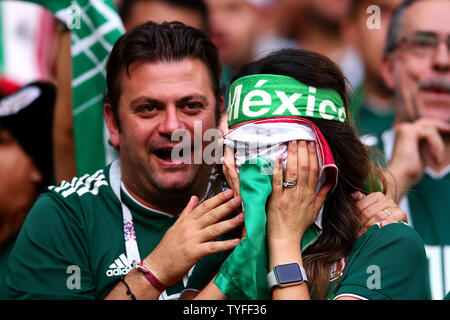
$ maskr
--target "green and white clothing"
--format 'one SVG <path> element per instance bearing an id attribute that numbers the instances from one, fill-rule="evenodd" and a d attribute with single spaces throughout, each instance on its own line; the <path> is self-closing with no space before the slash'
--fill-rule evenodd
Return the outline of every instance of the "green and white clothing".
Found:
<path id="1" fill-rule="evenodd" d="M 391 110 L 383 112 L 377 110 L 368 103 L 363 89 L 362 87 L 357 90 L 352 98 L 350 110 L 354 119 L 354 125 L 360 135 L 360 138 L 363 143 L 370 146 L 376 146 L 381 139 L 382 133 L 392 127 L 395 116 L 395 112 Z"/>
<path id="2" fill-rule="evenodd" d="M 42 194 L 30 212 L 18 237 L 9 260 L 9 274 L 7 279 L 12 299 L 104 299 L 115 286 L 121 277 L 129 272 L 130 268 L 126 253 L 124 232 L 130 230 L 123 222 L 121 203 L 111 188 L 111 182 L 120 172 L 113 163 L 91 175 L 86 175 L 80 178 L 74 178 L 71 183 L 64 182 L 58 187 L 50 187 L 48 192 Z M 141 258 L 144 259 L 158 244 L 166 232 L 176 221 L 177 217 L 145 207 L 132 198 L 122 186 L 121 191 L 121 199 L 132 215 L 135 235 Z M 217 254 L 205 258 L 195 265 L 179 283 L 168 288 L 161 294 L 160 299 L 177 299 L 182 291 L 186 289 L 201 290 L 213 276 L 214 269 L 223 258 L 223 254 Z"/>
<path id="3" fill-rule="evenodd" d="M 428 260 L 429 272 L 429 283 L 431 298 L 441 300 L 450 290 L 450 165 L 439 173 L 437 173 L 427 166 L 423 177 L 416 185 L 411 188 L 407 195 L 400 200 L 399 205 L 407 214 L 409 224 L 417 231 L 424 241 Z M 393 129 L 383 132 L 381 144 L 377 147 L 384 151 L 387 159 L 390 159 L 392 154 L 395 136 Z"/>
<path id="4" fill-rule="evenodd" d="M 341 296 L 352 296 L 360 299 L 381 300 L 399 299 L 404 300 L 423 300 L 428 299 L 426 274 L 427 270 L 426 256 L 422 240 L 418 234 L 410 227 L 402 223 L 393 223 L 381 228 L 377 225 L 372 226 L 366 233 L 357 239 L 349 255 L 336 263 L 332 268 L 330 276 L 330 283 L 327 295 L 330 299 L 335 299 Z"/>

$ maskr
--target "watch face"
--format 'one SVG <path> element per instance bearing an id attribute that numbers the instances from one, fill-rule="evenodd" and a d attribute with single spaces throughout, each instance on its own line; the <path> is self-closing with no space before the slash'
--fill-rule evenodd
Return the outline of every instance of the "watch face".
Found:
<path id="1" fill-rule="evenodd" d="M 296 262 L 291 264 L 279 265 L 274 268 L 276 272 L 278 280 L 280 285 L 287 284 L 295 282 L 299 282 L 303 280 L 299 266 Z"/>

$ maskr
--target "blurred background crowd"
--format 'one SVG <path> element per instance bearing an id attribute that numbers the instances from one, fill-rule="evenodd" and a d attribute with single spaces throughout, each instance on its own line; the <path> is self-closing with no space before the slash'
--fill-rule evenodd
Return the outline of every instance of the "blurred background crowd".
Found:
<path id="1" fill-rule="evenodd" d="M 243 65 L 275 49 L 289 47 L 306 49 L 322 53 L 336 62 L 342 69 L 352 89 L 351 109 L 354 123 L 364 143 L 371 146 L 379 145 L 381 134 L 392 127 L 395 116 L 394 93 L 382 78 L 381 67 L 389 23 L 393 12 L 403 0 L 173 0 L 114 0 L 117 11 L 123 23 L 124 31 L 149 20 L 157 22 L 177 20 L 206 31 L 218 48 L 223 64 L 222 81 L 226 103 L 232 74 Z M 8 252 L 28 211 L 43 188 L 85 173 L 93 173 L 115 155 L 107 151 L 98 168 L 82 168 L 77 162 L 73 118 L 71 44 L 69 28 L 49 11 L 34 3 L 18 1 L 0 1 L 0 274 L 6 271 Z M 447 290 L 442 287 L 440 299 Z"/>

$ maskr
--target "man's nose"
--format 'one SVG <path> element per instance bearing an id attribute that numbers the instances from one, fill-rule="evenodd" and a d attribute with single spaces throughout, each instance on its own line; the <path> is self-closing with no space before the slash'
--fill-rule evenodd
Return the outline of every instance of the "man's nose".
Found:
<path id="1" fill-rule="evenodd" d="M 450 70 L 450 52 L 448 46 L 446 42 L 440 42 L 437 48 L 433 57 L 433 68 L 435 71 L 442 72 L 449 72 Z"/>
<path id="2" fill-rule="evenodd" d="M 180 116 L 178 111 L 176 107 L 172 107 L 170 106 L 166 108 L 164 112 L 165 116 L 163 117 L 162 121 L 159 126 L 159 132 L 164 135 L 169 136 L 171 136 L 174 132 L 175 131 L 179 129 L 184 129 L 183 123 L 180 119 Z"/>

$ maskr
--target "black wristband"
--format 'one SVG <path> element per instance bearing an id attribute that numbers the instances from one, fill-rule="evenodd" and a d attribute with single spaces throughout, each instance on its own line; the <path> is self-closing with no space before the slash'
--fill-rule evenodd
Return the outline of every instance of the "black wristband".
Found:
<path id="1" fill-rule="evenodd" d="M 136 300 L 136 298 L 132 292 L 131 292 L 130 288 L 126 282 L 124 278 L 126 277 L 124 276 L 120 279 L 126 287 L 127 289 L 126 294 L 130 296 L 132 300 Z"/>

